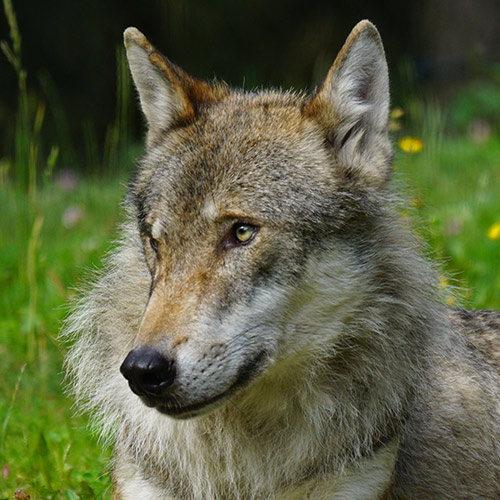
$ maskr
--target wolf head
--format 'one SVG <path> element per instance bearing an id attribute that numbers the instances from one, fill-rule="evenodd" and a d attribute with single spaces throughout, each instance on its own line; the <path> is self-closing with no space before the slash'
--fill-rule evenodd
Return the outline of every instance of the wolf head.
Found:
<path id="1" fill-rule="evenodd" d="M 362 262 L 369 252 L 369 238 L 377 197 L 372 193 L 382 193 L 391 171 L 391 151 L 387 128 L 389 97 L 387 66 L 379 34 L 372 24 L 364 20 L 355 27 L 321 85 L 311 97 L 274 91 L 248 93 L 193 78 L 160 54 L 136 28 L 128 28 L 124 35 L 130 68 L 148 126 L 146 154 L 131 185 L 128 198 L 142 242 L 141 252 L 150 274 L 150 290 L 141 325 L 121 369 L 132 390 L 149 406 L 181 419 L 207 412 L 248 387 L 255 378 L 278 376 L 283 364 L 302 366 L 311 356 L 324 357 L 325 344 L 331 349 L 336 338 L 341 338 L 348 320 L 365 300 L 361 291 L 365 273 Z"/>

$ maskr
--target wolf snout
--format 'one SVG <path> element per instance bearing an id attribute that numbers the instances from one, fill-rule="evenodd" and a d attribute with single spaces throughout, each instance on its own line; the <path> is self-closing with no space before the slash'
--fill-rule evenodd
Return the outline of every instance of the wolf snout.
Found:
<path id="1" fill-rule="evenodd" d="M 120 367 L 121 374 L 128 380 L 131 390 L 139 396 L 145 396 L 156 397 L 164 395 L 167 389 L 174 381 L 176 373 L 174 360 L 168 358 L 155 349 L 148 347 L 141 347 L 131 350 Z"/>

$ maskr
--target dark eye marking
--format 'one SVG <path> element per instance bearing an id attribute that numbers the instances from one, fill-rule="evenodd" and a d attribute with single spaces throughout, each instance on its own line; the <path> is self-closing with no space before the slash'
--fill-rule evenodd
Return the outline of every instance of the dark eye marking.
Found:
<path id="1" fill-rule="evenodd" d="M 150 235 L 149 240 L 149 242 L 151 247 L 155 254 L 159 253 L 158 252 L 158 241 L 152 237 Z"/>

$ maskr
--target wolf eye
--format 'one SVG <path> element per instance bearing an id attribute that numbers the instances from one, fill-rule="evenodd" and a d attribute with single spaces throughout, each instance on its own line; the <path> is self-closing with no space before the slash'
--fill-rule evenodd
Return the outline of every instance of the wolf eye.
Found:
<path id="1" fill-rule="evenodd" d="M 248 223 L 236 222 L 225 235 L 221 242 L 222 248 L 226 250 L 239 246 L 243 246 L 249 244 L 253 240 L 259 229 L 259 227 Z"/>
<path id="2" fill-rule="evenodd" d="M 245 244 L 250 242 L 254 237 L 257 231 L 257 227 L 249 224 L 238 223 L 233 226 L 233 233 L 235 241 L 240 244 Z"/>
<path id="3" fill-rule="evenodd" d="M 153 251 L 156 253 L 158 252 L 158 241 L 155 239 L 151 237 L 149 239 L 150 245 Z"/>

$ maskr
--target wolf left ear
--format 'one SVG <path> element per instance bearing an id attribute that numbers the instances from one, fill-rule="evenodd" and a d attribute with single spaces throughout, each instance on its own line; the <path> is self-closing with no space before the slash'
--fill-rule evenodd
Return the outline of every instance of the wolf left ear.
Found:
<path id="1" fill-rule="evenodd" d="M 375 26 L 368 21 L 360 21 L 352 31 L 323 82 L 316 92 L 305 105 L 304 113 L 318 121 L 324 129 L 328 140 L 332 145 L 341 171 L 346 175 L 374 185 L 383 185 L 391 175 L 392 154 L 388 133 L 389 90 L 388 69 L 380 36 Z"/>
<path id="2" fill-rule="evenodd" d="M 194 119 L 202 104 L 216 101 L 227 94 L 227 88 L 222 85 L 215 85 L 193 78 L 158 52 L 155 48 L 140 31 L 135 28 L 131 27 L 124 30 L 124 42 L 132 76 L 139 94 L 141 106 L 148 123 L 148 141 L 152 141 L 160 133 L 177 124 L 188 122 Z"/>

